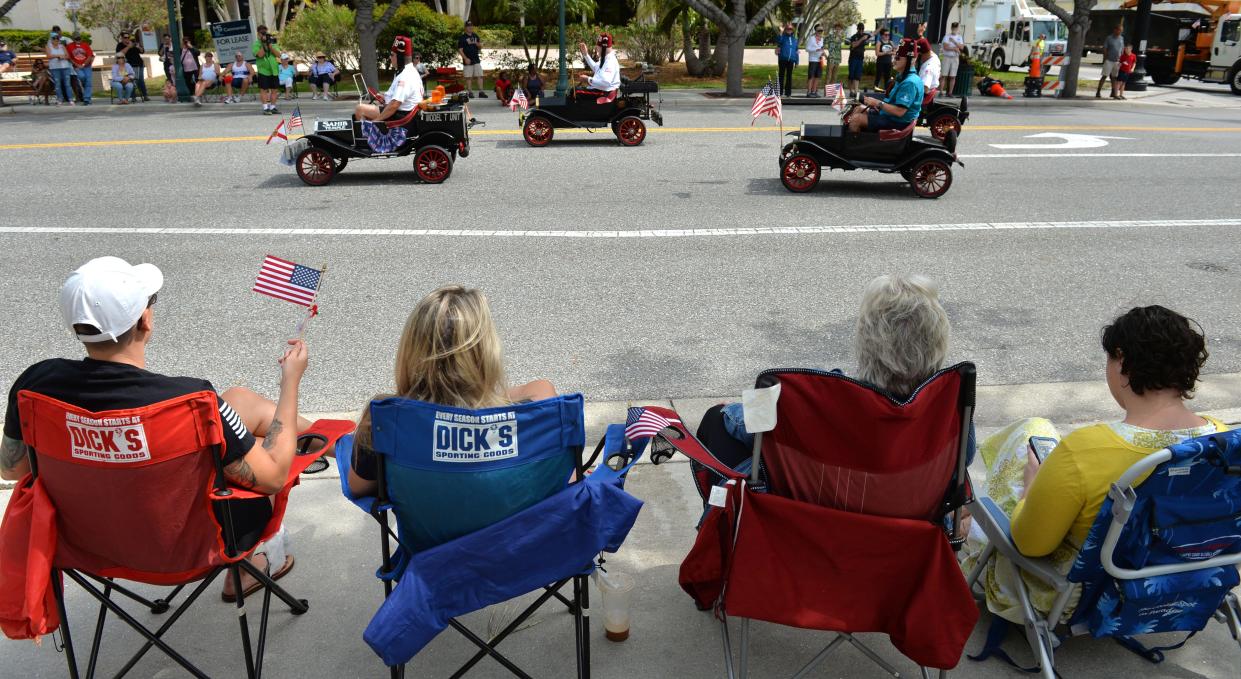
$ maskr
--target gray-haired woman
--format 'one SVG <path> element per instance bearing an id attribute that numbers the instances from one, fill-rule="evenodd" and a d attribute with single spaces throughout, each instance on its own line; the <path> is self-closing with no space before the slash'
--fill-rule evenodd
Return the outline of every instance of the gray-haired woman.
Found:
<path id="1" fill-rule="evenodd" d="M 871 280 L 864 290 L 854 340 L 857 368 L 853 377 L 898 400 L 906 400 L 918 386 L 942 367 L 947 357 L 950 332 L 949 319 L 938 298 L 938 286 L 930 278 L 919 275 L 884 275 Z M 735 469 L 751 457 L 752 437 L 745 429 L 741 403 L 713 405 L 704 415 L 696 436 L 720 460 Z M 971 434 L 970 454 L 972 458 L 973 446 Z"/>

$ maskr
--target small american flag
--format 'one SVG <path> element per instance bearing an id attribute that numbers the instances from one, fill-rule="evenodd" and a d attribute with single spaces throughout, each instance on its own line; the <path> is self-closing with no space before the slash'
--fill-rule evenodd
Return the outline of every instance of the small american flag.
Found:
<path id="1" fill-rule="evenodd" d="M 769 80 L 766 85 L 759 91 L 753 103 L 751 112 L 752 118 L 756 120 L 760 115 L 766 114 L 776 118 L 782 122 L 782 104 L 779 91 L 776 85 Z"/>
<path id="2" fill-rule="evenodd" d="M 263 261 L 252 291 L 279 299 L 288 301 L 310 308 L 314 303 L 322 272 L 318 270 L 268 255 Z"/>
<path id="3" fill-rule="evenodd" d="M 299 106 L 295 106 L 295 109 L 293 110 L 288 129 L 291 131 L 296 128 L 303 128 L 303 120 L 301 115 Z"/>
<path id="4" fill-rule="evenodd" d="M 844 99 L 844 89 L 842 84 L 838 83 L 833 83 L 825 85 L 825 98 L 832 100 L 832 106 L 838 110 L 843 110 L 845 102 Z"/>
<path id="5" fill-rule="evenodd" d="M 518 87 L 510 100 L 509 106 L 511 111 L 515 111 L 519 105 L 523 111 L 528 109 L 528 100 L 526 95 L 522 89 Z"/>
<path id="6" fill-rule="evenodd" d="M 625 433 L 626 438 L 633 440 L 644 438 L 651 438 L 678 420 L 671 419 L 643 407 L 630 407 L 628 410 Z"/>

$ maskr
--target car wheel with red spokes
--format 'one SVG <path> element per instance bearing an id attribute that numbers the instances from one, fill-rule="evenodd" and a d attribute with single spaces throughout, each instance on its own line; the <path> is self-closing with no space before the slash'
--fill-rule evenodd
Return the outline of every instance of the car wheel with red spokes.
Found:
<path id="1" fill-rule="evenodd" d="M 552 141 L 554 134 L 554 128 L 549 120 L 545 116 L 532 116 L 527 119 L 523 127 L 523 135 L 526 141 L 530 146 L 537 147 L 542 147 L 547 145 Z"/>
<path id="2" fill-rule="evenodd" d="M 919 162 L 913 166 L 910 184 L 917 195 L 923 198 L 938 198 L 947 192 L 952 182 L 952 172 L 947 162 L 939 159 L 928 159 Z"/>
<path id="3" fill-rule="evenodd" d="M 784 163 L 781 172 L 781 181 L 790 192 L 807 192 L 813 189 L 819 181 L 821 170 L 820 164 L 812 157 L 802 154 L 796 154 L 787 159 Z"/>
<path id="4" fill-rule="evenodd" d="M 627 146 L 637 146 L 641 144 L 645 138 L 647 132 L 646 127 L 642 120 L 633 116 L 622 118 L 615 126 L 616 135 L 621 144 Z"/>
<path id="5" fill-rule="evenodd" d="M 295 167 L 297 174 L 306 185 L 317 186 L 326 185 L 332 178 L 335 172 L 335 162 L 331 155 L 321 149 L 314 147 L 310 147 L 301 152 L 296 159 Z"/>
<path id="6" fill-rule="evenodd" d="M 447 151 L 441 147 L 432 145 L 421 148 L 417 151 L 414 161 L 414 169 L 419 179 L 426 183 L 440 183 L 447 179 L 451 173 L 452 167 L 452 161 Z"/>
<path id="7" fill-rule="evenodd" d="M 933 137 L 942 141 L 946 138 L 949 130 L 959 135 L 961 129 L 961 125 L 958 119 L 953 115 L 949 113 L 942 113 L 937 115 L 930 121 L 928 126 Z"/>

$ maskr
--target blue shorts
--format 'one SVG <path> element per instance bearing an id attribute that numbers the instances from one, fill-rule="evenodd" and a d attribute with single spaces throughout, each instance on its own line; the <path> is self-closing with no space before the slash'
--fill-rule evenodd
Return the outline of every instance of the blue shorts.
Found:
<path id="1" fill-rule="evenodd" d="M 896 129 L 902 129 L 908 126 L 908 123 L 903 123 L 897 120 L 882 116 L 878 111 L 869 111 L 867 114 L 867 122 L 866 131 L 871 132 L 878 132 L 883 130 Z"/>
<path id="2" fill-rule="evenodd" d="M 864 58 L 850 58 L 848 64 L 848 79 L 858 81 L 862 80 Z"/>

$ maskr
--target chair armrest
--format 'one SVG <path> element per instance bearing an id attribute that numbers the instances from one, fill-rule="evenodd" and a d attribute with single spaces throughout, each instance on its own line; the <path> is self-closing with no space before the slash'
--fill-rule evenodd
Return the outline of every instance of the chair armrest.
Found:
<path id="1" fill-rule="evenodd" d="M 1003 555 L 1024 571 L 1028 572 L 1059 590 L 1065 589 L 1071 586 L 1066 577 L 1060 573 L 1049 559 L 1024 555 L 1019 552 L 1012 541 L 1010 519 L 989 496 L 977 496 L 974 502 L 968 506 L 971 514 L 983 530 L 991 544 Z"/>
<path id="2" fill-rule="evenodd" d="M 301 473 L 312 463 L 322 457 L 334 448 L 337 441 L 343 436 L 353 431 L 356 426 L 351 420 L 317 420 L 311 427 L 299 435 L 297 441 L 297 450 L 290 467 L 282 492 L 295 485 Z M 270 497 L 266 494 L 243 488 L 230 484 L 228 495 L 222 495 L 217 491 L 211 491 L 210 498 L 215 501 Z M 319 450 L 312 452 L 300 452 L 308 447 L 309 443 L 318 439 L 324 443 Z"/>

